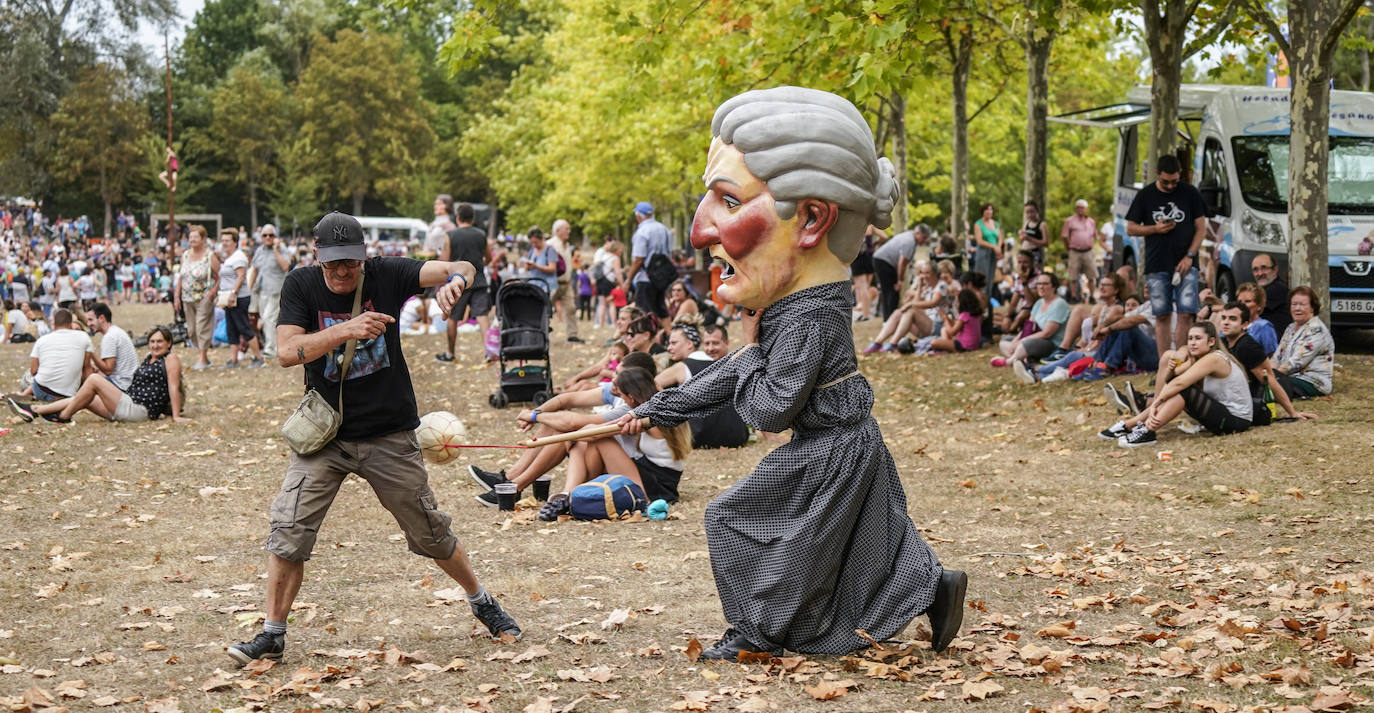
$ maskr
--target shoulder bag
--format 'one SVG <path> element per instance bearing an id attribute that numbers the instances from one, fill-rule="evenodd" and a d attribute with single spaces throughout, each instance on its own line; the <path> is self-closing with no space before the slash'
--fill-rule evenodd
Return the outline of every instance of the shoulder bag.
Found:
<path id="1" fill-rule="evenodd" d="M 335 410 L 317 390 L 309 389 L 295 410 L 282 425 L 281 432 L 289 447 L 298 455 L 307 456 L 317 452 L 335 437 L 342 422 L 343 401 L 342 396 L 343 385 L 355 353 L 357 339 L 349 339 L 346 344 L 339 374 L 339 410 Z M 362 288 L 365 272 L 360 274 L 351 316 L 356 317 L 360 313 Z"/>

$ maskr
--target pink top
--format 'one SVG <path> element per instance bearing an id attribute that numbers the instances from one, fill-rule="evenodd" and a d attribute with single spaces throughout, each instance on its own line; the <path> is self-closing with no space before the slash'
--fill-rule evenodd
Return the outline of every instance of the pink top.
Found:
<path id="1" fill-rule="evenodd" d="M 963 327 L 955 339 L 966 351 L 975 351 L 981 344 L 981 326 L 980 321 L 968 312 L 959 313 L 958 318 Z"/>
<path id="2" fill-rule="evenodd" d="M 1080 217 L 1076 213 L 1066 219 L 1061 232 L 1061 237 L 1065 239 L 1069 248 L 1075 250 L 1087 250 L 1092 248 L 1096 235 L 1096 228 L 1095 221 L 1090 217 L 1086 216 Z"/>

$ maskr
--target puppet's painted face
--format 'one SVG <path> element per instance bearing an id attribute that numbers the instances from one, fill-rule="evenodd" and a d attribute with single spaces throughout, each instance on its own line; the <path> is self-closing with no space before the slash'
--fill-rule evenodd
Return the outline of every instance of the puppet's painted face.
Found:
<path id="1" fill-rule="evenodd" d="M 741 152 L 718 137 L 713 139 L 704 176 L 707 191 L 696 210 L 691 232 L 693 248 L 708 249 L 712 257 L 723 264 L 722 282 L 716 293 L 724 300 L 751 309 L 763 309 L 787 294 L 804 262 L 802 249 L 797 244 L 797 217 L 784 221 L 777 216 L 774 200 L 765 183 L 749 172 Z"/>

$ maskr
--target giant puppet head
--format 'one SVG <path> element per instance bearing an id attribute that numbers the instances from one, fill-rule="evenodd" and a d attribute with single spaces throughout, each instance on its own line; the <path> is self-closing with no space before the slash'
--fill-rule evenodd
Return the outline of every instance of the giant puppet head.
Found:
<path id="1" fill-rule="evenodd" d="M 847 266 L 858 254 L 867 224 L 888 227 L 897 190 L 890 161 L 876 156 L 871 129 L 856 108 L 847 100 L 826 92 L 794 86 L 745 92 L 719 106 L 712 121 L 713 138 L 704 175 L 706 193 L 696 211 L 691 232 L 692 246 L 706 250 L 723 265 L 722 283 L 716 292 L 723 300 L 758 310 L 804 288 L 849 279 Z"/>

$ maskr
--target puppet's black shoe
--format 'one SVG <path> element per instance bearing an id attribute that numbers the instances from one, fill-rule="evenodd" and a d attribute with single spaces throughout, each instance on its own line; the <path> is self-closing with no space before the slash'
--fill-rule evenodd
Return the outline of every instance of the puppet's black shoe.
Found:
<path id="1" fill-rule="evenodd" d="M 967 587 L 968 578 L 965 572 L 953 570 L 942 570 L 934 601 L 926 613 L 929 618 L 932 632 L 931 649 L 937 653 L 943 651 L 957 635 L 962 622 L 965 595 Z"/>
<path id="2" fill-rule="evenodd" d="M 718 660 L 737 661 L 740 653 L 766 653 L 777 655 L 781 651 L 773 651 L 758 647 L 751 642 L 742 634 L 733 628 L 729 628 L 718 642 L 701 653 L 699 660 Z"/>

